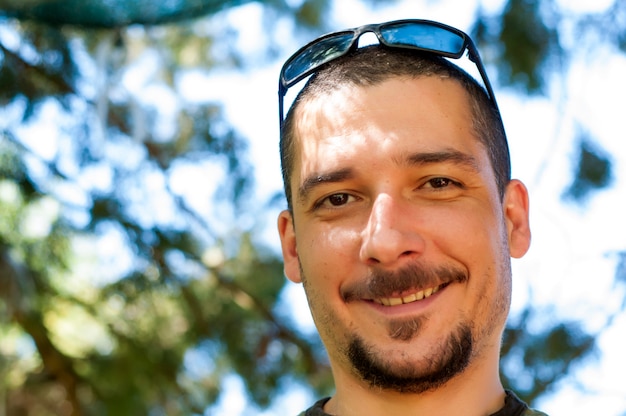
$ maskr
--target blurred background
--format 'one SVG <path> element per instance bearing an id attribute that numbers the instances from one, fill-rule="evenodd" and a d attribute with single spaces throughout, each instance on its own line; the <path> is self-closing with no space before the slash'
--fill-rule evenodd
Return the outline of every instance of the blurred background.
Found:
<path id="1" fill-rule="evenodd" d="M 432 18 L 469 32 L 477 42 L 495 87 L 510 141 L 514 174 L 530 187 L 533 245 L 527 257 L 514 261 L 514 301 L 503 347 L 502 372 L 507 386 L 548 414 L 626 415 L 625 351 L 626 308 L 626 105 L 626 2 L 619 0 L 413 0 L 277 0 L 255 1 L 183 0 L 160 2 L 144 0 L 0 0 L 0 415 L 295 415 L 321 396 L 333 393 L 326 354 L 315 332 L 301 287 L 284 280 L 275 226 L 276 215 L 284 206 L 278 154 L 277 83 L 281 63 L 302 44 L 327 31 L 400 18 Z"/>

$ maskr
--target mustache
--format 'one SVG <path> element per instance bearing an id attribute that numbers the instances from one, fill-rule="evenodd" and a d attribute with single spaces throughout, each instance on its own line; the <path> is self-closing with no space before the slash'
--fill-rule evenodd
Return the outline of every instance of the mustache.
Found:
<path id="1" fill-rule="evenodd" d="M 430 267 L 417 263 L 412 263 L 402 268 L 393 271 L 371 268 L 366 279 L 346 286 L 340 291 L 345 302 L 365 299 L 369 300 L 394 296 L 404 292 L 416 290 L 421 290 L 451 283 L 462 283 L 468 280 L 468 275 L 464 269 L 447 265 L 434 267 Z"/>

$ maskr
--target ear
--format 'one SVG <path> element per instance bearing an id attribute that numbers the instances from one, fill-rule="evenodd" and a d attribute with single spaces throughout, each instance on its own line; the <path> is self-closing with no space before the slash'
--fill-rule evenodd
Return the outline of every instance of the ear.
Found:
<path id="1" fill-rule="evenodd" d="M 529 199 L 527 189 L 523 183 L 518 180 L 512 180 L 507 186 L 503 204 L 504 212 L 507 228 L 509 247 L 511 257 L 518 258 L 522 257 L 529 249 L 531 239 L 531 235 L 529 221 Z"/>
<path id="2" fill-rule="evenodd" d="M 284 264 L 284 273 L 288 279 L 295 283 L 301 283 L 301 272 L 299 259 L 297 251 L 295 231 L 292 213 L 284 209 L 279 215 L 278 220 L 278 230 L 280 238 Z"/>

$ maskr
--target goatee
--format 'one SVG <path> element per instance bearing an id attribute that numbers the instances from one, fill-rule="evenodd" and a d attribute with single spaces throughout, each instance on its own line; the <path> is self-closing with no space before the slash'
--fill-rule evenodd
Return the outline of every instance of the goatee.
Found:
<path id="1" fill-rule="evenodd" d="M 439 354 L 426 366 L 415 366 L 408 362 L 404 364 L 388 361 L 385 356 L 376 353 L 373 347 L 368 346 L 361 338 L 355 335 L 348 345 L 347 357 L 360 378 L 368 383 L 371 387 L 403 393 L 412 393 L 417 394 L 438 388 L 466 369 L 472 357 L 473 345 L 472 332 L 469 325 L 460 325 L 450 335 L 440 347 Z"/>

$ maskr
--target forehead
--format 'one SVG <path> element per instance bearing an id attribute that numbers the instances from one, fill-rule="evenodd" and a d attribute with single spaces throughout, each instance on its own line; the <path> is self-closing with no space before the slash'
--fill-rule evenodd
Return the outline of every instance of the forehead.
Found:
<path id="1" fill-rule="evenodd" d="M 443 147 L 452 147 L 461 150 L 474 151 L 479 144 L 473 126 L 473 115 L 467 93 L 457 80 L 436 76 L 414 78 L 404 77 L 393 78 L 371 86 L 343 86 L 333 91 L 317 95 L 302 102 L 296 113 L 294 129 L 295 175 L 304 170 L 317 169 L 317 164 L 329 164 L 355 152 L 374 153 L 390 156 L 389 151 L 412 152 L 422 149 L 434 151 Z"/>

